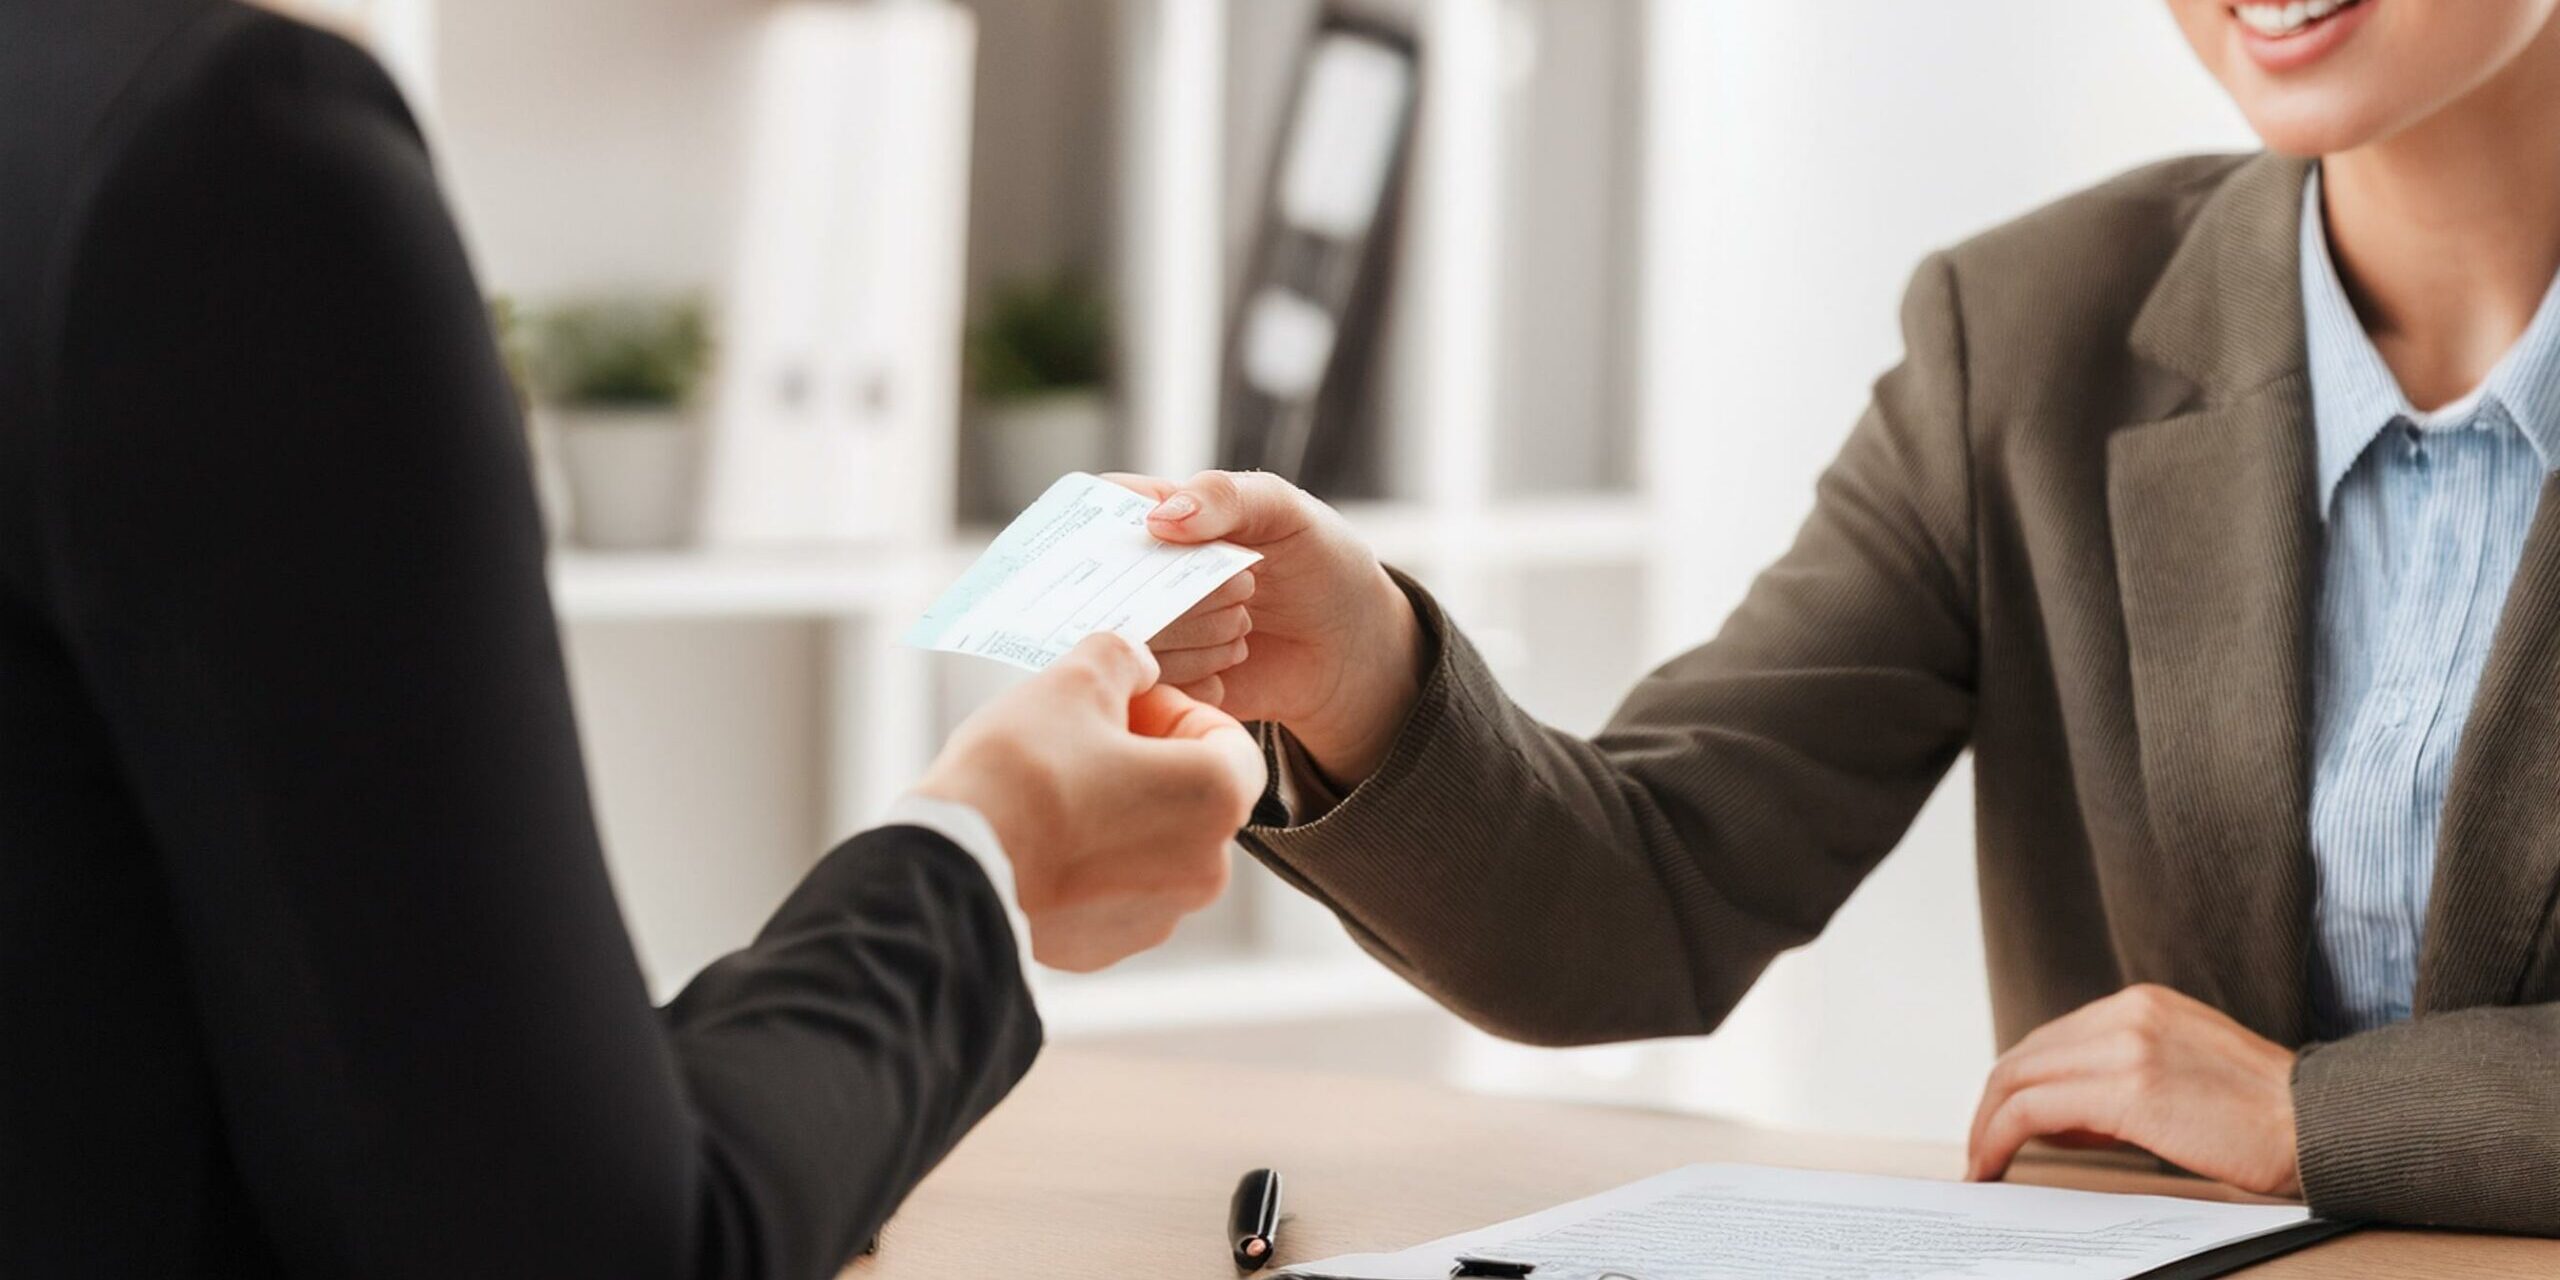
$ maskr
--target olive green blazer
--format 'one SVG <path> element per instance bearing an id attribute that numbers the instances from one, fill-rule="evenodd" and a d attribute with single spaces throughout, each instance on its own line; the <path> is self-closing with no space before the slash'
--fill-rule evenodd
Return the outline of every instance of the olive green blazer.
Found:
<path id="1" fill-rule="evenodd" d="M 2309 634 L 2321 539 L 2296 255 L 2304 164 L 2266 156 L 2178 160 L 2135 172 L 1927 259 L 1902 308 L 1907 350 L 1821 481 L 1813 515 L 1714 639 L 1649 675 L 1593 740 L 1547 729 L 1518 708 L 1426 595 L 1414 592 L 1436 647 L 1421 700 L 1382 769 L 1320 817 L 1294 826 L 1274 794 L 1245 842 L 1283 875 L 1332 906 L 1364 945 L 1448 1006 L 1496 1033 L 1547 1044 L 1689 1034 L 1714 1028 L 1777 953 L 1809 941 L 1888 850 L 1961 751 L 1974 752 L 1978 857 L 1993 1002 L 2001 1044 L 2127 983 L 2160 982 L 2209 1002 L 2281 1044 L 2305 1044 L 2314 875 L 2307 834 Z M 2413 1021 L 2303 1050 L 2294 1083 L 2305 1194 L 2323 1215 L 2560 1234 L 2560 953 L 2553 936 L 2560 853 L 2560 511 L 2545 490 L 2446 799 Z"/>

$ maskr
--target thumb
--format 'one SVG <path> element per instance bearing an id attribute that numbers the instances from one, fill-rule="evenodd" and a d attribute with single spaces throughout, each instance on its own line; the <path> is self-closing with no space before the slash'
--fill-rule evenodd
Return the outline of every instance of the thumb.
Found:
<path id="1" fill-rule="evenodd" d="M 1132 732 L 1144 737 L 1176 739 L 1200 739 L 1217 730 L 1231 729 L 1241 733 L 1246 732 L 1241 724 L 1221 709 L 1188 695 L 1171 685 L 1159 684 L 1135 698 L 1130 704 L 1129 725 Z"/>
<path id="2" fill-rule="evenodd" d="M 1263 749 L 1243 725 L 1223 710 L 1195 699 L 1168 685 L 1157 685 L 1131 702 L 1129 727 L 1140 736 L 1180 742 L 1208 749 L 1209 755 L 1247 801 L 1261 793 L 1268 779 Z"/>
<path id="3" fill-rule="evenodd" d="M 1096 699 L 1114 711 L 1158 682 L 1160 667 L 1151 651 L 1113 632 L 1097 632 L 1084 638 L 1034 679 Z"/>
<path id="4" fill-rule="evenodd" d="M 1266 472 L 1213 471 L 1200 472 L 1165 496 L 1147 518 L 1148 533 L 1164 541 L 1190 545 L 1224 538 L 1249 547 L 1274 543 L 1308 527 L 1311 498 L 1288 482 Z"/>

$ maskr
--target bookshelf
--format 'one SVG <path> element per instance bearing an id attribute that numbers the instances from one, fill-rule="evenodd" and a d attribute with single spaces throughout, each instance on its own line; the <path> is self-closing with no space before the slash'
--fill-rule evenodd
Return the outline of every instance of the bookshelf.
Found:
<path id="1" fill-rule="evenodd" d="M 1425 56 L 1416 151 L 1382 373 L 1383 420 L 1394 423 L 1385 496 L 1343 506 L 1384 557 L 1433 586 L 1534 709 L 1581 728 L 1660 650 L 1662 505 L 1643 479 L 1647 415 L 1599 406 L 1579 420 L 1524 423 L 1505 390 L 1550 373 L 1516 321 L 1543 301 L 1509 284 L 1551 228 L 1506 222 L 1529 146 L 1555 146 L 1523 127 L 1539 111 L 1536 15 L 1591 0 L 1383 0 L 1372 8 L 1418 28 Z M 713 194 L 729 175 L 701 120 L 743 116 L 745 50 L 776 3 L 682 0 L 582 0 L 536 24 L 499 0 L 338 0 L 340 17 L 397 14 L 398 57 L 457 182 L 460 209 L 491 288 L 540 294 L 577 287 L 616 265 L 615 244 L 664 246 L 641 275 L 714 283 L 730 260 Z M 551 574 L 585 708 L 609 699 L 617 731 L 680 737 L 690 726 L 647 718 L 670 675 L 613 657 L 602 637 L 789 628 L 809 635 L 810 668 L 791 675 L 816 709 L 816 742 L 763 748 L 817 753 L 806 857 L 869 820 L 919 771 L 948 727 L 1007 677 L 894 645 L 906 622 L 985 545 L 990 529 L 961 524 L 842 546 L 712 546 L 647 554 L 559 550 Z M 1261 172 L 1271 90 L 1313 5 L 1295 0 L 1114 0 L 1088 9 L 1109 31 L 1110 254 L 1123 321 L 1120 464 L 1187 476 L 1216 457 L 1216 396 L 1241 211 L 1260 207 L 1236 175 Z M 1242 857 L 1231 898 L 1187 925 L 1167 950 L 1098 975 L 1037 974 L 1044 1011 L 1061 1037 L 1283 1022 L 1422 1008 L 1424 1000 L 1358 950 L 1323 913 Z M 630 818 L 633 790 L 697 783 L 622 765 L 598 769 L 597 799 L 644 958 L 661 993 L 759 921 L 675 919 L 671 867 L 697 851 L 659 847 Z M 591 111 L 555 137 L 507 115 L 539 100 L 474 68 L 556 68 L 552 93 L 634 104 L 643 90 L 689 105 L 684 149 L 642 165 L 646 119 L 616 134 Z M 536 226 L 535 215 L 605 219 L 644 174 L 681 188 L 669 207 L 641 210 L 582 266 L 561 228 Z M 1573 583 L 1603 647 L 1547 640 L 1540 581 Z M 1559 442 L 1626 459 L 1613 473 L 1542 483 L 1549 466 L 1518 453 Z M 539 190 L 544 145 L 577 146 L 625 161 L 618 170 L 583 155 L 558 159 L 601 178 L 580 191 Z M 1634 281 L 1619 279 L 1593 297 L 1638 322 Z M 587 65 L 571 42 L 585 23 L 618 24 Z M 1636 42 L 1641 0 L 1600 0 Z M 960 423 L 943 413 L 939 448 L 957 452 Z M 704 640 L 703 669 L 731 662 Z M 997 22 L 999 0 L 967 8 Z M 590 739 L 590 756 L 622 748 Z"/>

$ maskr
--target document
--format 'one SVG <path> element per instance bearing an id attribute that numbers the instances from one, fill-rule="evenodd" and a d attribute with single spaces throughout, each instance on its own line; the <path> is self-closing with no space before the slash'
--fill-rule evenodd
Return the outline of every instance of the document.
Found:
<path id="1" fill-rule="evenodd" d="M 2125 1280 L 2213 1249 L 2314 1225 L 2305 1208 L 2215 1203 L 2163 1197 L 2103 1194 L 2008 1184 L 1955 1183 L 1724 1164 L 1686 1167 L 1523 1218 L 1392 1253 L 1348 1256 L 1286 1268 L 1279 1274 L 1309 1280 L 1445 1280 L 1459 1254 L 1535 1264 L 1532 1280 L 1578 1280 L 1620 1272 L 1637 1280 L 1917 1280 Z"/>
<path id="2" fill-rule="evenodd" d="M 1034 671 L 1043 669 L 1088 635 L 1109 630 L 1141 645 L 1234 575 L 1260 559 L 1259 553 L 1224 543 L 1181 547 L 1155 540 L 1145 529 L 1145 516 L 1155 501 L 1095 476 L 1075 472 L 1060 479 L 998 536 L 993 544 L 905 636 L 906 643 L 917 647 L 982 656 Z"/>

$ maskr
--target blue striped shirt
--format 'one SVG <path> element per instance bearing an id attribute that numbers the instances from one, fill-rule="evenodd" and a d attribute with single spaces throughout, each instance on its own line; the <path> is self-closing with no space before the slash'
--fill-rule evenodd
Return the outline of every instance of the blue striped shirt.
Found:
<path id="1" fill-rule="evenodd" d="M 2369 339 L 2343 288 L 2329 254 L 2316 173 L 2306 189 L 2299 254 L 2324 537 L 2322 588 L 2314 650 L 2314 751 L 2310 831 L 2316 878 L 2315 1030 L 2332 1038 L 2410 1017 L 2443 804 L 2457 750 L 2546 472 L 2560 456 L 2560 281 L 2554 282 L 2522 337 L 2474 393 L 2431 413 L 2414 409 Z"/>

